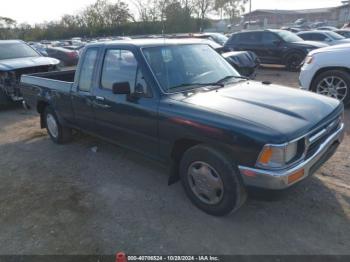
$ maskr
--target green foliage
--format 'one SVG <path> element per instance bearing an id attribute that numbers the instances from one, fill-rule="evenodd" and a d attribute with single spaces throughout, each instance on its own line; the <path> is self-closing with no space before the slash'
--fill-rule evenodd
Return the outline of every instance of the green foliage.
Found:
<path id="1" fill-rule="evenodd" d="M 225 14 L 230 17 L 238 14 L 241 7 L 247 0 L 132 0 L 132 3 L 137 7 L 138 13 L 135 18 L 130 12 L 129 5 L 121 0 L 114 2 L 110 2 L 107 0 L 98 0 L 93 4 L 88 6 L 78 14 L 72 15 L 65 15 L 58 21 L 53 21 L 42 24 L 37 24 L 33 26 L 28 24 L 17 24 L 15 20 L 5 17 L 0 17 L 0 39 L 17 38 L 32 41 L 47 39 L 53 40 L 60 39 L 66 39 L 77 36 L 84 37 L 98 37 L 122 35 L 137 35 L 169 33 L 177 33 L 194 32 L 204 28 L 210 26 L 210 22 L 206 19 L 208 12 L 215 10 L 224 10 Z"/>
<path id="2" fill-rule="evenodd" d="M 231 21 L 234 21 L 234 19 L 240 16 L 245 10 L 244 5 L 249 1 L 247 0 L 215 0 L 215 2 L 214 9 L 218 11 L 219 12 L 221 16 L 225 16 L 229 17 Z"/>

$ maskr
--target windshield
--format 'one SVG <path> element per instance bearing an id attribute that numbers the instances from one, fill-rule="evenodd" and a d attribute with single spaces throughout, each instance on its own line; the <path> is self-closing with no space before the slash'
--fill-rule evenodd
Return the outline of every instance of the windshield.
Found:
<path id="1" fill-rule="evenodd" d="M 333 32 L 329 31 L 331 32 L 327 32 L 327 35 L 333 39 L 334 40 L 341 40 L 346 38 L 337 33 Z"/>
<path id="2" fill-rule="evenodd" d="M 163 90 L 167 92 L 184 91 L 192 89 L 208 83 L 215 83 L 230 76 L 235 77 L 240 77 L 239 73 L 231 66 L 215 51 L 207 45 L 201 44 L 191 44 L 189 45 L 164 46 L 147 48 L 143 49 L 145 57 Z"/>
<path id="3" fill-rule="evenodd" d="M 0 46 L 0 60 L 9 59 L 21 58 L 30 57 L 36 57 L 40 56 L 37 52 L 33 50 L 34 49 L 24 43 L 1 43 Z"/>
<path id="4" fill-rule="evenodd" d="M 278 31 L 272 31 L 278 34 L 285 42 L 290 42 L 288 43 L 297 42 L 304 41 L 304 40 L 295 34 L 291 32 L 287 31 L 280 30 Z"/>

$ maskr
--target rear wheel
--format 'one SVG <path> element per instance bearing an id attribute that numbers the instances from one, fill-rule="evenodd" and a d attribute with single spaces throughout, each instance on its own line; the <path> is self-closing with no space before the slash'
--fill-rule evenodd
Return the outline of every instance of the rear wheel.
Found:
<path id="1" fill-rule="evenodd" d="M 206 213 L 217 216 L 223 216 L 237 210 L 246 201 L 246 192 L 237 169 L 233 164 L 231 159 L 222 152 L 212 147 L 199 145 L 192 148 L 185 152 L 180 164 L 180 176 L 186 193 L 194 205 L 195 205 Z"/>
<path id="2" fill-rule="evenodd" d="M 61 124 L 60 123 L 54 111 L 51 107 L 46 107 L 44 114 L 44 118 L 46 126 L 47 131 L 52 141 L 58 144 L 63 144 L 68 142 L 71 141 L 72 137 L 72 129 L 66 127 Z"/>
<path id="3" fill-rule="evenodd" d="M 285 63 L 287 70 L 294 72 L 298 71 L 300 68 L 302 62 L 305 56 L 302 54 L 298 52 L 297 52 L 289 54 L 286 58 Z"/>
<path id="4" fill-rule="evenodd" d="M 319 94 L 325 95 L 330 97 L 335 98 L 341 101 L 346 105 L 350 105 L 350 74 L 344 71 L 338 70 L 329 70 L 318 75 L 313 82 L 311 90 Z"/>

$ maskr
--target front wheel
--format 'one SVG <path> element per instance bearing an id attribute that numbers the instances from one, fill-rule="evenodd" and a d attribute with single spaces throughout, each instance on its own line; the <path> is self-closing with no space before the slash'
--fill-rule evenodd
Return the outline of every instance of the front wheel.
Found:
<path id="1" fill-rule="evenodd" d="M 350 74 L 344 71 L 338 70 L 329 70 L 318 75 L 313 82 L 311 90 L 319 94 L 325 95 L 343 101 L 344 105 L 350 105 Z"/>
<path id="2" fill-rule="evenodd" d="M 296 52 L 297 53 L 292 53 L 287 56 L 285 60 L 285 63 L 287 70 L 294 72 L 298 71 L 300 68 L 303 60 L 305 56 L 303 54 Z"/>
<path id="3" fill-rule="evenodd" d="M 46 107 L 44 114 L 44 119 L 46 126 L 47 131 L 52 141 L 58 144 L 63 144 L 68 142 L 71 141 L 72 137 L 72 129 L 66 127 L 61 124 L 58 119 L 57 116 L 54 111 L 51 107 Z"/>
<path id="4" fill-rule="evenodd" d="M 192 148 L 185 152 L 180 164 L 180 175 L 182 183 L 186 193 L 194 205 L 205 212 L 215 216 L 223 216 L 239 209 L 246 199 L 246 192 L 238 172 L 231 159 L 219 150 L 208 146 L 200 145 Z"/>

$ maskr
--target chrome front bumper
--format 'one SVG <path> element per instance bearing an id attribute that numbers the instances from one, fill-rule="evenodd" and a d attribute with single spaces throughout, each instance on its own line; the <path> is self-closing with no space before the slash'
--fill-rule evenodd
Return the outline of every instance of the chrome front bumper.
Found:
<path id="1" fill-rule="evenodd" d="M 245 185 L 268 189 L 284 189 L 289 187 L 311 175 L 323 164 L 333 155 L 337 147 L 344 138 L 344 124 L 342 123 L 336 132 L 330 136 L 321 144 L 316 152 L 312 156 L 300 163 L 293 167 L 287 169 L 279 170 L 269 170 L 257 169 L 241 166 L 239 168 L 241 174 Z M 303 170 L 304 171 L 303 175 L 299 178 L 293 182 L 289 182 L 289 177 L 298 172 Z"/>

